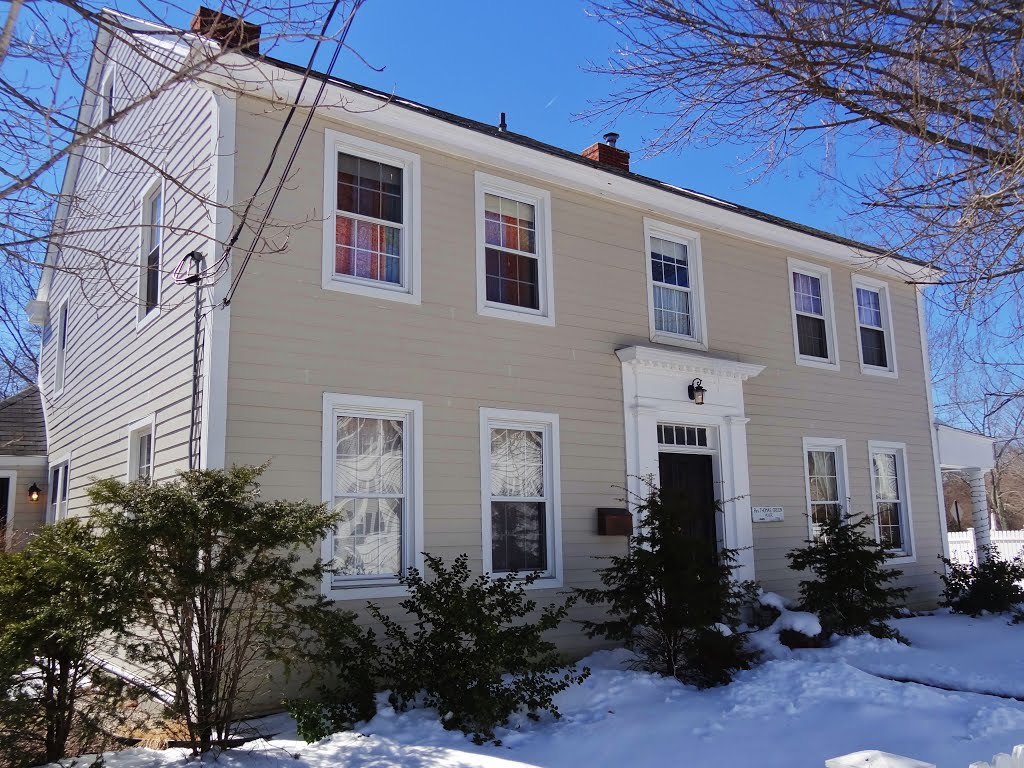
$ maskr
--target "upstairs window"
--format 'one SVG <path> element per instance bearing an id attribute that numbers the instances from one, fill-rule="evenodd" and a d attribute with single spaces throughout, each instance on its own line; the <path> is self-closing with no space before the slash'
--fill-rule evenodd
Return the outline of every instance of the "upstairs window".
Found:
<path id="1" fill-rule="evenodd" d="M 57 331 L 55 357 L 55 375 L 54 384 L 55 394 L 59 394 L 63 391 L 65 380 L 66 354 L 68 335 L 68 302 L 64 301 L 60 306 L 58 313 Z"/>
<path id="2" fill-rule="evenodd" d="M 861 276 L 854 276 L 854 290 L 856 306 L 856 316 L 862 369 L 865 373 L 882 374 L 895 374 L 895 363 L 893 355 L 891 320 L 887 287 L 884 283 Z"/>
<path id="3" fill-rule="evenodd" d="M 156 313 L 160 306 L 161 280 L 162 237 L 164 224 L 163 213 L 162 184 L 158 180 L 143 198 L 142 227 L 141 235 L 142 247 L 140 258 L 140 283 L 139 320 L 141 321 Z"/>
<path id="4" fill-rule="evenodd" d="M 327 130 L 325 207 L 330 213 L 325 224 L 325 254 L 323 285 L 327 288 L 415 303 L 419 302 L 418 206 L 419 182 L 419 156 L 389 147 Z"/>
<path id="5" fill-rule="evenodd" d="M 477 198 L 478 312 L 485 315 L 553 325 L 553 272 L 551 260 L 550 195 L 545 191 L 477 172 L 476 177 Z"/>
<path id="6" fill-rule="evenodd" d="M 835 332 L 830 273 L 829 269 L 790 260 L 791 298 L 797 364 L 835 368 L 839 367 L 835 346 Z"/>
<path id="7" fill-rule="evenodd" d="M 703 349 L 707 349 L 706 322 L 703 301 L 702 270 L 699 235 L 695 232 L 645 219 L 648 287 L 651 339 L 658 342 Z"/>
<path id="8" fill-rule="evenodd" d="M 114 78 L 112 70 L 106 74 L 100 84 L 99 96 L 96 114 L 96 125 L 107 124 L 97 139 L 99 143 L 98 148 L 99 162 L 102 167 L 106 167 L 109 162 L 111 154 L 111 145 L 110 141 L 113 137 L 113 126 L 110 122 L 114 114 Z"/>

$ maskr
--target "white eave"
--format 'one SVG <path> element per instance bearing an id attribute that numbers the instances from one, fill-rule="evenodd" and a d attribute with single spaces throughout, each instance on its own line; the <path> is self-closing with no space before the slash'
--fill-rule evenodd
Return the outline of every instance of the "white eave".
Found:
<path id="1" fill-rule="evenodd" d="M 993 468 L 995 464 L 994 444 L 996 439 L 979 434 L 940 424 L 934 424 L 936 434 L 940 467 L 948 469 L 979 468 L 985 470 Z"/>
<path id="2" fill-rule="evenodd" d="M 848 245 L 751 216 L 712 198 L 696 199 L 676 193 L 680 188 L 664 183 L 661 188 L 530 147 L 519 145 L 442 119 L 409 102 L 388 103 L 389 95 L 351 90 L 338 83 L 330 83 L 318 110 L 324 117 L 385 134 L 443 152 L 591 194 L 653 215 L 687 223 L 697 229 L 717 232 L 784 249 L 789 253 L 907 280 L 935 279 L 937 270 Z M 200 81 L 208 87 L 274 101 L 294 101 L 303 75 L 241 54 L 227 51 Z M 304 89 L 302 104 L 309 106 L 316 89 Z"/>

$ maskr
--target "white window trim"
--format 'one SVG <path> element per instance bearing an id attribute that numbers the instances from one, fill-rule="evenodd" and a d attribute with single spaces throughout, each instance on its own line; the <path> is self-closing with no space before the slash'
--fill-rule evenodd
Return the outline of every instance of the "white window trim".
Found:
<path id="1" fill-rule="evenodd" d="M 839 499 L 842 506 L 842 514 L 844 518 L 850 517 L 850 506 L 851 502 L 846 439 L 814 437 L 804 437 L 802 441 L 803 449 L 802 457 L 805 494 L 808 540 L 814 540 L 813 523 L 811 513 L 811 499 L 808 452 L 814 450 L 837 451 L 837 471 Z"/>
<path id="2" fill-rule="evenodd" d="M 114 64 L 110 63 L 108 70 L 103 75 L 100 81 L 96 108 L 98 114 L 94 113 L 95 121 L 94 125 L 98 126 L 107 119 L 107 108 L 110 107 L 110 112 L 114 113 L 113 104 L 107 102 L 107 94 L 108 86 L 113 83 L 115 71 Z M 112 157 L 113 146 L 102 138 L 98 138 L 97 151 L 97 180 L 101 180 L 107 170 Z M 113 123 L 103 131 L 109 138 L 113 139 Z"/>
<path id="3" fill-rule="evenodd" d="M 418 305 L 421 301 L 421 158 L 417 154 L 326 128 L 324 158 L 322 288 L 324 289 Z M 401 286 L 349 276 L 335 275 L 335 234 L 334 219 L 337 209 L 337 155 L 340 151 L 367 159 L 403 168 L 402 266 L 404 282 Z"/>
<path id="4" fill-rule="evenodd" d="M 532 584 L 526 585 L 526 589 L 544 589 L 562 587 L 564 579 L 562 540 L 559 415 L 553 413 L 481 408 L 480 415 L 481 516 L 482 520 L 482 569 L 485 574 L 492 573 L 490 467 L 490 429 L 494 426 L 543 431 L 545 482 L 550 489 L 550 503 L 548 507 L 548 570 Z"/>
<path id="5" fill-rule="evenodd" d="M 65 388 L 67 376 L 67 338 L 62 340 L 62 336 L 69 336 L 70 313 L 69 308 L 69 297 L 65 297 L 56 305 L 56 318 L 54 364 L 54 397 L 62 394 Z M 62 315 L 68 327 L 62 332 Z"/>
<path id="6" fill-rule="evenodd" d="M 650 337 L 654 342 L 707 351 L 708 347 L 707 322 L 704 295 L 703 267 L 700 236 L 698 232 L 644 217 L 645 254 Z M 696 332 L 690 337 L 658 330 L 655 321 L 654 288 L 652 265 L 651 237 L 655 237 L 683 244 L 687 247 L 687 257 L 690 282 L 691 312 L 691 323 Z"/>
<path id="7" fill-rule="evenodd" d="M 69 478 L 72 455 L 69 451 L 47 468 L 47 508 L 45 516 L 46 523 L 51 524 L 67 518 L 67 509 L 70 498 L 70 482 L 64 478 Z M 56 487 L 50 487 L 52 483 L 53 470 L 63 466 Z M 61 503 L 60 496 L 61 486 L 66 482 L 68 486 L 68 499 Z"/>
<path id="8" fill-rule="evenodd" d="M 423 405 L 421 401 L 332 393 L 323 393 L 322 460 L 322 499 L 329 504 L 333 502 L 333 479 L 335 464 L 335 442 L 336 416 L 341 413 L 377 418 L 403 418 L 411 435 L 406 435 L 406 448 L 410 466 L 406 467 L 406 476 L 410 484 L 407 495 L 410 502 L 403 521 L 403 530 L 412 534 L 407 536 L 403 535 L 403 560 L 423 572 Z M 384 584 L 343 586 L 337 583 L 331 573 L 326 572 L 322 586 L 324 596 L 334 600 L 347 600 L 403 596 L 408 592 L 395 578 Z M 333 558 L 332 534 L 328 533 L 321 543 L 321 557 L 326 564 Z"/>
<path id="9" fill-rule="evenodd" d="M 911 498 L 906 444 L 901 442 L 877 441 L 868 441 L 868 456 L 872 506 L 871 511 L 874 527 L 876 541 L 880 541 L 880 532 L 878 524 L 877 505 L 878 501 L 875 494 L 875 470 L 873 457 L 876 452 L 897 453 L 899 464 L 897 468 L 900 473 L 902 509 L 901 514 L 901 523 L 904 527 L 904 540 L 908 548 L 902 551 L 893 551 L 893 556 L 888 558 L 886 563 L 896 565 L 916 562 L 916 546 L 912 521 Z"/>
<path id="10" fill-rule="evenodd" d="M 513 320 L 549 326 L 555 326 L 553 252 L 551 218 L 551 197 L 548 191 L 477 171 L 475 175 L 475 214 L 477 293 L 477 311 L 479 315 Z M 539 310 L 520 308 L 488 301 L 486 295 L 485 196 L 487 192 L 534 206 L 536 214 L 536 237 L 538 265 L 538 288 Z"/>
<path id="11" fill-rule="evenodd" d="M 162 177 L 158 177 L 147 184 L 140 195 L 138 205 L 140 213 L 139 224 L 136 331 L 141 331 L 154 321 L 161 313 L 164 300 L 165 282 L 163 272 L 166 250 L 166 230 L 164 226 L 167 216 L 166 188 Z M 145 310 L 145 294 L 147 275 L 148 242 L 146 238 L 151 227 L 147 224 L 147 202 L 158 190 L 161 200 L 161 220 L 159 226 L 161 230 L 160 259 L 160 274 L 157 306 L 147 314 Z"/>
<path id="12" fill-rule="evenodd" d="M 150 465 L 151 469 L 150 480 L 152 481 L 155 473 L 156 423 L 156 412 L 133 423 L 127 429 L 127 449 L 126 472 L 125 477 L 127 482 L 135 481 L 138 468 L 138 452 L 136 448 L 136 441 L 141 434 L 148 432 L 151 436 L 150 453 Z"/>
<path id="13" fill-rule="evenodd" d="M 898 372 L 896 359 L 890 296 L 889 283 L 859 274 L 852 274 L 853 307 L 858 349 L 858 356 L 861 372 L 870 375 L 892 378 L 898 378 Z M 861 325 L 859 318 L 857 299 L 857 287 L 879 292 L 883 329 L 885 339 L 887 359 L 889 363 L 888 367 L 871 366 L 864 363 L 864 358 L 860 331 Z"/>
<path id="14" fill-rule="evenodd" d="M 831 272 L 830 268 L 788 257 L 787 289 L 789 293 L 795 360 L 798 365 L 831 370 L 840 370 L 837 334 Z M 822 304 L 826 330 L 827 343 L 830 356 L 828 360 L 801 355 L 799 348 L 799 336 L 797 326 L 797 313 L 793 280 L 793 272 L 807 274 L 819 279 L 821 283 Z"/>
<path id="15" fill-rule="evenodd" d="M 14 533 L 13 529 L 15 510 L 15 505 L 17 498 L 17 470 L 0 470 L 0 478 L 5 478 L 9 480 L 8 496 L 6 508 L 6 514 L 4 522 L 4 541 L 0 543 L 0 547 L 5 550 L 10 550 L 13 540 Z"/>

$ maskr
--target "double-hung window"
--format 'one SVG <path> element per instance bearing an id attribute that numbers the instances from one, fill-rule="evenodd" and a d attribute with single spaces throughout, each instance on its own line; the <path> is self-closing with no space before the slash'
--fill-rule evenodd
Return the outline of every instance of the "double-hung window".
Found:
<path id="1" fill-rule="evenodd" d="M 324 226 L 323 288 L 419 304 L 419 155 L 328 130 L 326 147 L 324 207 L 328 214 Z"/>
<path id="2" fill-rule="evenodd" d="M 476 172 L 478 307 L 479 314 L 550 325 L 554 324 L 553 266 L 551 256 L 550 195 L 546 191 Z"/>
<path id="3" fill-rule="evenodd" d="M 421 455 L 422 406 L 420 402 L 333 394 L 326 394 L 324 400 L 324 499 L 343 516 L 324 543 L 324 558 L 330 565 L 329 590 L 396 585 L 398 575 L 417 563 L 416 557 L 422 548 L 418 521 L 421 507 Z"/>
<path id="4" fill-rule="evenodd" d="M 155 448 L 154 431 L 155 417 L 151 416 L 134 424 L 129 428 L 128 471 L 128 481 L 134 481 L 143 480 L 148 482 L 152 480 L 154 464 Z"/>
<path id="5" fill-rule="evenodd" d="M 50 470 L 49 507 L 47 518 L 47 523 L 54 523 L 66 517 L 68 505 L 70 457 L 68 456 L 53 465 Z"/>
<path id="6" fill-rule="evenodd" d="M 161 280 L 161 261 L 164 218 L 164 207 L 162 183 L 158 180 L 150 188 L 144 196 L 143 200 L 139 286 L 139 309 L 138 318 L 140 322 L 157 312 L 160 306 Z"/>
<path id="7" fill-rule="evenodd" d="M 839 365 L 836 347 L 836 338 L 830 269 L 790 259 L 789 263 L 790 283 L 797 364 L 838 369 Z"/>
<path id="8" fill-rule="evenodd" d="M 483 487 L 484 572 L 497 574 L 538 572 L 543 576 L 538 585 L 550 586 L 561 579 L 561 537 L 558 450 L 558 418 L 556 414 L 481 409 L 481 460 Z"/>
<path id="9" fill-rule="evenodd" d="M 67 343 L 68 339 L 68 303 L 66 299 L 60 306 L 58 312 L 55 357 L 54 388 L 55 394 L 60 394 L 64 388 L 66 368 Z"/>
<path id="10" fill-rule="evenodd" d="M 859 344 L 862 370 L 866 373 L 885 375 L 895 375 L 896 369 L 893 352 L 890 305 L 886 283 L 855 274 L 853 281 Z"/>
<path id="11" fill-rule="evenodd" d="M 106 73 L 100 84 L 98 104 L 96 110 L 96 126 L 107 123 L 97 138 L 98 144 L 98 158 L 101 169 L 108 165 L 111 154 L 111 141 L 113 137 L 113 126 L 111 122 L 114 114 L 114 93 L 115 83 L 113 70 Z"/>
<path id="12" fill-rule="evenodd" d="M 913 552 L 911 544 L 908 487 L 906 471 L 906 450 L 904 444 L 870 441 L 869 446 L 871 469 L 873 503 L 879 542 L 891 553 L 898 557 L 911 556 Z"/>
<path id="13" fill-rule="evenodd" d="M 646 219 L 645 228 L 650 329 L 652 341 L 707 349 L 706 316 L 704 311 L 700 239 L 698 233 Z"/>
<path id="14" fill-rule="evenodd" d="M 825 522 L 838 520 L 844 513 L 847 505 L 848 485 L 844 439 L 804 439 L 805 474 L 807 487 L 809 530 L 812 539 L 817 539 Z"/>

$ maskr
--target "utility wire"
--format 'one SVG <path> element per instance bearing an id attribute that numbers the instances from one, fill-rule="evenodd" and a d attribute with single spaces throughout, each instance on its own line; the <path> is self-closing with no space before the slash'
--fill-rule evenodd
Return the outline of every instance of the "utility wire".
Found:
<path id="1" fill-rule="evenodd" d="M 272 211 L 280 195 L 302 143 L 325 92 L 329 78 L 345 45 L 346 39 L 356 14 L 365 0 L 355 0 L 337 43 L 336 47 L 316 95 L 299 132 L 272 196 L 265 210 L 245 256 L 222 302 L 225 307 L 229 305 L 266 226 Z M 335 0 L 321 34 L 303 74 L 303 79 L 294 103 L 291 107 L 273 148 L 270 158 L 255 192 L 248 202 L 240 222 L 227 246 L 225 256 L 240 236 L 246 218 L 263 184 L 268 177 L 288 126 L 298 107 L 302 93 L 312 69 L 320 43 L 341 0 Z"/>

